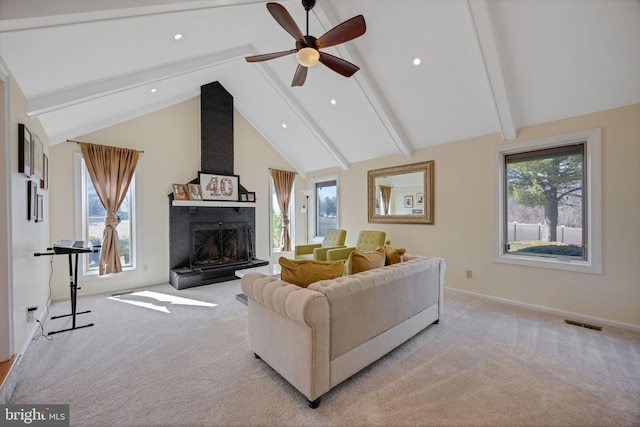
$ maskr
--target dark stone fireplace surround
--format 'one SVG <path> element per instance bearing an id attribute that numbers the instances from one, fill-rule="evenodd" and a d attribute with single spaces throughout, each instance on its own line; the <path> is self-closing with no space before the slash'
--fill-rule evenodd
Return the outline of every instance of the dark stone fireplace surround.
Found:
<path id="1" fill-rule="evenodd" d="M 195 206 L 173 206 L 173 195 L 169 194 L 170 283 L 177 289 L 181 289 L 235 279 L 234 271 L 268 264 L 268 261 L 255 259 L 255 208 L 251 205 L 245 206 L 224 206 L 225 202 L 207 202 L 199 203 Z M 233 106 L 233 98 L 218 81 L 201 87 L 201 171 L 210 173 L 234 175 Z M 194 246 L 198 246 L 210 255 L 206 261 L 194 261 Z M 202 230 L 212 230 L 210 236 L 203 243 Z M 228 242 L 215 240 L 223 236 Z M 198 178 L 194 178 L 191 183 L 198 183 Z M 245 191 L 241 184 L 240 191 Z"/>

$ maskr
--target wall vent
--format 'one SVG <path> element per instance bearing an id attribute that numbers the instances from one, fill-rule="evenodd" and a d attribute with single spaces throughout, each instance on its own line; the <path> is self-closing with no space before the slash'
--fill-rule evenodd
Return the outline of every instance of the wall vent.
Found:
<path id="1" fill-rule="evenodd" d="M 582 322 L 571 320 L 565 319 L 565 323 L 572 325 L 581 327 L 598 331 L 602 331 L 602 327 L 600 326 L 590 324 Z"/>

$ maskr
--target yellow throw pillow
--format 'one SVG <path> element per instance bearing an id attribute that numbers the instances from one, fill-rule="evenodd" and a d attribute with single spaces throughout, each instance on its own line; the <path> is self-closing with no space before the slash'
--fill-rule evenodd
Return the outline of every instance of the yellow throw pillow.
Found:
<path id="1" fill-rule="evenodd" d="M 406 248 L 392 248 L 390 245 L 390 241 L 387 241 L 384 246 L 385 254 L 386 258 L 385 265 L 389 265 L 402 262 L 403 260 L 402 256 L 406 253 Z"/>
<path id="2" fill-rule="evenodd" d="M 310 284 L 320 280 L 326 280 L 333 279 L 341 275 L 343 269 L 344 261 L 337 261 L 331 262 L 312 260 L 297 259 L 297 260 L 280 257 L 279 262 L 281 269 L 281 279 L 285 281 L 305 288 Z"/>
<path id="3" fill-rule="evenodd" d="M 379 248 L 378 250 L 369 252 L 364 252 L 354 249 L 349 256 L 347 263 L 347 274 L 353 274 L 372 269 L 382 267 L 385 265 L 385 255 L 384 248 Z"/>

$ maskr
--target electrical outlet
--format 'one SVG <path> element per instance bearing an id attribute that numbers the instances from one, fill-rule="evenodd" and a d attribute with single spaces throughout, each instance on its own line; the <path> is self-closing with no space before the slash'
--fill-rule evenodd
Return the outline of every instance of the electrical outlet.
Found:
<path id="1" fill-rule="evenodd" d="M 472 270 L 465 270 L 466 279 L 472 279 Z"/>
<path id="2" fill-rule="evenodd" d="M 35 311 L 39 308 L 36 306 L 30 306 L 32 307 L 27 307 L 27 322 L 29 323 L 33 323 L 35 320 Z"/>
<path id="3" fill-rule="evenodd" d="M 149 271 L 149 267 L 148 264 L 143 264 L 143 270 L 144 272 L 148 272 Z"/>

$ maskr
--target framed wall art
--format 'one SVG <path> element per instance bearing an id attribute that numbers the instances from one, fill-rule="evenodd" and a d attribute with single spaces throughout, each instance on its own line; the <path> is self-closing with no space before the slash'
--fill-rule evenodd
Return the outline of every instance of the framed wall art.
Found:
<path id="1" fill-rule="evenodd" d="M 32 176 L 36 177 L 38 181 L 43 177 L 43 145 L 41 141 L 37 135 L 32 135 L 32 159 L 31 163 L 32 171 Z"/>
<path id="2" fill-rule="evenodd" d="M 44 195 L 38 194 L 36 194 L 36 222 L 40 223 L 45 221 L 44 220 Z"/>
<path id="3" fill-rule="evenodd" d="M 27 221 L 35 221 L 37 217 L 37 184 L 31 180 L 27 180 Z"/>
<path id="4" fill-rule="evenodd" d="M 413 196 L 411 195 L 405 195 L 404 198 L 404 207 L 407 208 L 412 208 L 413 206 Z"/>
<path id="5" fill-rule="evenodd" d="M 45 154 L 43 154 L 43 164 L 42 177 L 40 181 L 40 188 L 44 190 L 48 190 L 48 156 Z"/>
<path id="6" fill-rule="evenodd" d="M 421 191 L 420 193 L 416 193 L 416 205 L 423 205 L 424 203 L 424 195 Z"/>
<path id="7" fill-rule="evenodd" d="M 199 179 L 202 192 L 203 200 L 214 200 L 239 201 L 239 177 L 236 175 L 223 175 L 201 172 L 199 172 Z"/>
<path id="8" fill-rule="evenodd" d="M 19 160 L 18 171 L 28 177 L 32 176 L 31 175 L 31 134 L 24 124 L 19 124 L 19 156 Z"/>

